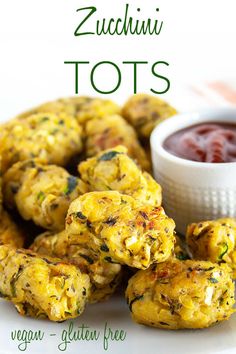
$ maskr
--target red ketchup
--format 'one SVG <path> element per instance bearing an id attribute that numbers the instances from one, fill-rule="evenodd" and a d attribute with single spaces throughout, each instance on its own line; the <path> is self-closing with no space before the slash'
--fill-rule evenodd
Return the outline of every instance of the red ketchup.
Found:
<path id="1" fill-rule="evenodd" d="M 174 155 L 184 159 L 200 162 L 217 163 L 236 162 L 236 124 L 220 123 L 205 123 L 188 127 L 188 128 L 178 131 L 167 138 L 164 142 L 163 147 L 169 152 Z"/>

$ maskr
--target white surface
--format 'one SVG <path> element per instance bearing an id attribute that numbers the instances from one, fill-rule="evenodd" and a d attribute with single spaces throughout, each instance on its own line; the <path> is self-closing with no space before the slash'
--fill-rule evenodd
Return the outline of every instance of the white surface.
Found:
<path id="1" fill-rule="evenodd" d="M 127 306 L 122 297 L 116 297 L 107 302 L 88 306 L 83 315 L 74 321 L 74 330 L 83 324 L 102 333 L 98 341 L 93 342 L 79 341 L 69 343 L 65 353 L 70 354 L 82 353 L 85 354 L 95 353 L 100 354 L 110 353 L 115 354 L 125 353 L 140 354 L 146 353 L 151 354 L 209 354 L 214 353 L 231 354 L 235 353 L 236 343 L 236 317 L 234 316 L 228 321 L 211 328 L 203 330 L 189 330 L 169 331 L 145 327 L 132 322 Z M 1 319 L 0 326 L 1 340 L 0 353 L 3 354 L 21 353 L 17 348 L 18 342 L 10 340 L 11 332 L 18 328 L 36 331 L 40 330 L 45 332 L 44 341 L 29 343 L 26 352 L 36 354 L 48 353 L 53 354 L 60 353 L 57 346 L 62 342 L 61 335 L 63 329 L 68 329 L 68 322 L 60 323 L 51 323 L 47 321 L 28 319 L 22 319 L 16 312 L 11 304 L 0 302 L 0 307 Z M 109 341 L 109 346 L 107 352 L 103 348 L 103 340 L 104 326 L 106 321 L 111 329 L 122 329 L 127 332 L 125 341 L 115 342 Z M 56 334 L 56 336 L 50 336 L 50 333 Z"/>
<path id="2" fill-rule="evenodd" d="M 156 179 L 161 185 L 163 189 L 163 203 L 166 213 L 175 220 L 179 232 L 185 235 L 186 227 L 190 223 L 205 220 L 210 220 L 225 217 L 236 217 L 236 162 L 215 164 L 195 162 L 177 157 L 167 152 L 162 146 L 164 141 L 169 135 L 187 127 L 195 124 L 207 122 L 218 122 L 235 123 L 236 115 L 236 109 L 232 108 L 218 108 L 200 111 L 196 113 L 187 113 L 177 115 L 165 121 L 154 129 L 151 136 L 152 157 L 154 173 Z"/>

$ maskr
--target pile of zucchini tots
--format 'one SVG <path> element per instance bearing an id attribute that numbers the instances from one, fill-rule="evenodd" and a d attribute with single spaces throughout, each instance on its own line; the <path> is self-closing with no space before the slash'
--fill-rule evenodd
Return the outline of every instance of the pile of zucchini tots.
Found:
<path id="1" fill-rule="evenodd" d="M 0 297 L 12 302 L 21 315 L 43 318 L 58 322 L 77 317 L 82 314 L 86 305 L 106 300 L 117 290 L 124 292 L 132 318 L 140 324 L 167 329 L 192 328 L 204 328 L 229 318 L 234 312 L 234 285 L 233 280 L 236 276 L 236 220 L 228 218 L 189 225 L 184 239 L 176 234 L 174 221 L 166 215 L 162 205 L 162 188 L 151 176 L 151 166 L 149 138 L 154 127 L 163 120 L 175 115 L 176 110 L 167 103 L 156 97 L 144 94 L 136 94 L 121 107 L 109 100 L 85 97 L 66 98 L 46 103 L 20 115 L 0 126 Z"/>

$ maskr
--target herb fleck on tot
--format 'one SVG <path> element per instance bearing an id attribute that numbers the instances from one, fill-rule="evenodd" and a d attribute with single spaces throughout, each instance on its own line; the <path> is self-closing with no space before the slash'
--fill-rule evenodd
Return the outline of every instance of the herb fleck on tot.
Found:
<path id="1" fill-rule="evenodd" d="M 90 257 L 84 254 L 79 254 L 80 256 L 86 260 L 89 264 L 93 264 L 94 262 L 94 260 Z"/>
<path id="2" fill-rule="evenodd" d="M 109 249 L 106 244 L 102 244 L 104 245 L 101 245 L 100 250 L 101 248 L 101 251 L 105 252 L 109 252 Z"/>
<path id="3" fill-rule="evenodd" d="M 228 252 L 228 244 L 227 243 L 223 243 L 222 248 L 221 254 L 219 256 L 219 260 L 222 260 L 223 256 Z"/>
<path id="4" fill-rule="evenodd" d="M 79 212 L 76 213 L 76 216 L 77 218 L 85 220 L 86 218 L 86 217 L 83 213 L 79 211 Z"/>
<path id="5" fill-rule="evenodd" d="M 43 202 L 43 201 L 45 198 L 45 193 L 41 191 L 37 194 L 37 199 L 39 202 Z"/>
<path id="6" fill-rule="evenodd" d="M 190 257 L 186 254 L 182 252 L 181 252 L 177 254 L 176 253 L 176 258 L 180 260 L 188 260 L 189 258 Z"/>
<path id="7" fill-rule="evenodd" d="M 117 151 L 110 151 L 104 154 L 100 157 L 99 157 L 98 161 L 108 161 L 112 159 L 117 155 L 121 153 Z"/>
<path id="8" fill-rule="evenodd" d="M 110 226 L 114 226 L 116 224 L 117 220 L 117 219 L 112 217 L 108 217 L 108 218 L 104 223 Z"/>
<path id="9" fill-rule="evenodd" d="M 210 278 L 208 280 L 212 283 L 214 284 L 219 282 L 218 281 L 216 278 Z"/>
<path id="10" fill-rule="evenodd" d="M 117 263 L 113 261 L 111 257 L 105 257 L 104 260 L 110 263 L 115 263 L 115 264 Z"/>
<path id="11" fill-rule="evenodd" d="M 41 122 L 45 122 L 49 120 L 49 117 L 45 116 L 41 118 Z"/>
<path id="12" fill-rule="evenodd" d="M 76 188 L 77 184 L 77 178 L 73 176 L 69 176 L 67 179 L 67 185 L 64 191 L 64 194 L 68 195 Z"/>

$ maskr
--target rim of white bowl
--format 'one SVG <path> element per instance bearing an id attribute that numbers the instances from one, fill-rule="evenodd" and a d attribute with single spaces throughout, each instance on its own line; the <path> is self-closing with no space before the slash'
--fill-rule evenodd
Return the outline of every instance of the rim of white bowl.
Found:
<path id="1" fill-rule="evenodd" d="M 236 167 L 236 162 L 213 163 L 205 162 L 199 162 L 186 159 L 176 156 L 167 151 L 163 146 L 165 139 L 169 136 L 178 131 L 197 124 L 202 123 L 215 122 L 228 123 L 232 123 L 236 125 L 236 108 L 230 107 L 223 108 L 219 107 L 220 108 L 214 108 L 202 109 L 198 111 L 179 113 L 164 121 L 155 127 L 151 134 L 150 141 L 151 146 L 151 150 L 155 152 L 170 162 L 176 164 L 197 169 L 199 168 L 210 169 L 208 168 L 217 170 L 231 167 L 235 169 Z"/>

